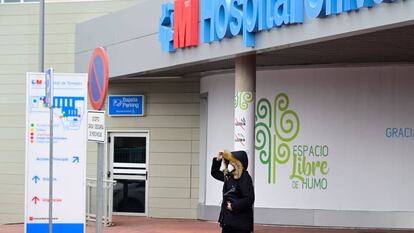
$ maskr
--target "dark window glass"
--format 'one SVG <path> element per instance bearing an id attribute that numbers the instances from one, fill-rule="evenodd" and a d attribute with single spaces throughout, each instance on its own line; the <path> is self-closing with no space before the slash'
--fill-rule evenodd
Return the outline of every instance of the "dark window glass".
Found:
<path id="1" fill-rule="evenodd" d="M 113 212 L 139 213 L 145 213 L 145 199 L 146 181 L 142 180 L 143 181 L 135 180 L 117 180 L 117 184 L 114 188 L 113 197 Z"/>
<path id="2" fill-rule="evenodd" d="M 146 137 L 114 137 L 114 163 L 146 163 Z"/>

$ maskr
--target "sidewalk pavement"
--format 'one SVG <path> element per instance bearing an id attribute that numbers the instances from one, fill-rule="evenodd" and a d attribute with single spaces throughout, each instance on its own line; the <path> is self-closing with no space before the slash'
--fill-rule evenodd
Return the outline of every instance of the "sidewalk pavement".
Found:
<path id="1" fill-rule="evenodd" d="M 114 220 L 115 226 L 104 228 L 103 233 L 220 233 L 221 231 L 217 222 L 211 222 L 192 220 L 162 219 L 139 217 L 126 217 L 114 216 Z M 414 233 L 414 230 L 399 231 L 367 229 L 339 229 L 315 228 L 293 227 L 269 226 L 255 225 L 255 233 Z M 0 233 L 24 233 L 24 227 L 22 223 L 17 225 L 0 225 Z M 86 233 L 95 233 L 94 223 L 90 223 L 87 227 Z"/>

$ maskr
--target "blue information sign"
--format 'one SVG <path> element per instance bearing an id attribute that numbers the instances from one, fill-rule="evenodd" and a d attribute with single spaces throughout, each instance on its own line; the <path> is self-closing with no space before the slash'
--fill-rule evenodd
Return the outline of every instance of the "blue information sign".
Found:
<path id="1" fill-rule="evenodd" d="M 108 112 L 109 116 L 144 116 L 144 96 L 142 95 L 132 95 L 128 96 L 112 95 L 114 96 L 109 96 L 108 107 Z"/>

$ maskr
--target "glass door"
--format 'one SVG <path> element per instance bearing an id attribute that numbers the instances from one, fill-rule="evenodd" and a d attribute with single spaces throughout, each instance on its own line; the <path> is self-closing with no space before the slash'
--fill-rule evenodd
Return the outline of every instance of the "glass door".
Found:
<path id="1" fill-rule="evenodd" d="M 110 133 L 110 161 L 110 170 L 108 173 L 109 178 L 115 180 L 116 184 L 113 189 L 112 201 L 113 211 L 114 214 L 123 215 L 147 216 L 148 196 L 148 184 L 147 180 L 148 176 L 148 171 L 147 167 L 148 161 L 148 133 Z"/>

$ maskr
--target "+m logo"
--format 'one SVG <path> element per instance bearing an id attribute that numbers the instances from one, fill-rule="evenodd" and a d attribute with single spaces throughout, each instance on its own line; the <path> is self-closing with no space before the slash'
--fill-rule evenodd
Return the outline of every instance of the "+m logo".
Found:
<path id="1" fill-rule="evenodd" d="M 42 85 L 43 81 L 39 79 L 37 80 L 32 80 L 31 82 L 33 86 L 38 86 Z"/>
<path id="2" fill-rule="evenodd" d="M 162 50 L 166 52 L 173 52 L 177 50 L 175 49 L 198 45 L 199 41 L 199 0 L 175 0 L 174 4 L 170 3 L 166 3 L 162 5 L 162 13 L 160 21 L 159 36 L 159 41 L 160 41 Z"/>

